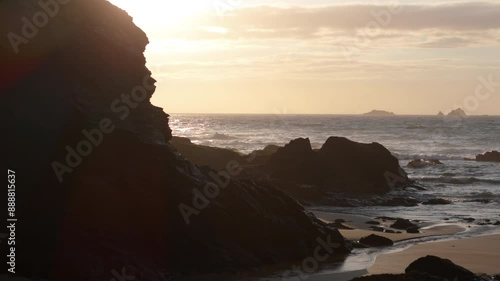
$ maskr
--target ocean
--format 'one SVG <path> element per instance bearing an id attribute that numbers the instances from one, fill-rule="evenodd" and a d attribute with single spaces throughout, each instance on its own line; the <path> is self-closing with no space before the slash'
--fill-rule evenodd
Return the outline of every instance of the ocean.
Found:
<path id="1" fill-rule="evenodd" d="M 408 172 L 411 179 L 415 180 L 428 190 L 424 191 L 409 190 L 405 191 L 392 191 L 400 195 L 413 197 L 423 201 L 432 198 L 443 198 L 453 201 L 451 205 L 408 207 L 370 207 L 344 208 L 329 206 L 318 206 L 316 210 L 360 214 L 371 216 L 394 216 L 427 221 L 459 222 L 466 218 L 472 217 L 478 221 L 488 219 L 492 221 L 500 221 L 500 163 L 483 163 L 474 161 L 475 155 L 494 150 L 500 151 L 500 116 L 476 116 L 464 118 L 453 118 L 433 116 L 400 116 L 382 117 L 343 115 L 233 115 L 211 114 L 172 114 L 170 124 L 174 135 L 190 138 L 196 144 L 233 149 L 242 153 L 249 153 L 270 144 L 283 145 L 296 138 L 307 137 L 311 140 L 313 148 L 320 148 L 329 136 L 340 136 L 364 143 L 379 142 L 389 149 L 400 161 L 402 167 Z M 407 167 L 408 162 L 420 158 L 438 159 L 444 164 L 417 169 Z"/>

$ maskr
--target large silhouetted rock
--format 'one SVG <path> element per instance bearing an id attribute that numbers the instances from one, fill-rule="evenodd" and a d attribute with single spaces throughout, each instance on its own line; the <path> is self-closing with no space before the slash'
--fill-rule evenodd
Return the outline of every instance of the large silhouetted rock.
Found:
<path id="1" fill-rule="evenodd" d="M 268 184 L 247 180 L 228 180 L 228 174 L 235 174 L 239 168 L 233 165 L 219 175 L 209 168 L 200 168 L 178 154 L 169 142 L 171 137 L 167 114 L 149 102 L 155 88 L 143 54 L 149 39 L 133 22 L 131 17 L 105 0 L 74 0 L 69 1 L 52 1 L 55 5 L 48 23 L 31 35 L 27 43 L 12 44 L 7 35 L 0 38 L 0 56 L 3 70 L 0 86 L 3 155 L 1 160 L 17 173 L 16 216 L 22 221 L 16 227 L 16 275 L 39 279 L 85 281 L 114 279 L 113 271 L 134 276 L 136 280 L 170 280 L 173 275 L 224 271 L 299 260 L 313 255 L 321 239 L 338 245 L 331 255 L 343 255 L 351 248 L 338 231 L 310 215 L 293 199 Z M 31 15 L 40 10 L 39 1 L 23 1 L 5 0 L 0 2 L 1 34 L 23 34 L 22 17 Z M 0 252 L 7 253 L 7 243 L 0 243 Z M 2 212 L 1 220 L 5 221 L 6 212 Z"/>
<path id="2" fill-rule="evenodd" d="M 446 280 L 469 281 L 476 280 L 477 276 L 470 271 L 462 267 L 455 264 L 449 260 L 440 258 L 435 256 L 427 256 L 417 260 L 412 263 L 406 268 L 405 273 L 410 276 L 413 275 L 419 275 L 426 274 L 432 276 L 441 278 L 441 280 Z"/>
<path id="3" fill-rule="evenodd" d="M 377 143 L 367 144 L 357 143 L 341 137 L 330 137 L 319 151 L 312 150 L 309 139 L 298 139 L 291 142 L 283 148 L 279 149 L 269 160 L 269 169 L 273 178 L 286 181 L 291 181 L 303 184 L 309 184 L 320 185 L 340 190 L 352 192 L 380 193 L 387 192 L 394 188 L 407 187 L 411 182 L 395 157 L 383 146 Z"/>

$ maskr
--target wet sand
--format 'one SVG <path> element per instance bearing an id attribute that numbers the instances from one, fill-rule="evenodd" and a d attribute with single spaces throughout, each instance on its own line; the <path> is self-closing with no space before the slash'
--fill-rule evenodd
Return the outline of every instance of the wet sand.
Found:
<path id="1" fill-rule="evenodd" d="M 500 274 L 500 235 L 485 236 L 472 238 L 438 242 L 432 242 L 414 245 L 404 251 L 382 255 L 378 256 L 374 265 L 367 270 L 371 274 L 394 273 L 403 273 L 405 269 L 410 263 L 419 258 L 428 255 L 432 255 L 448 259 L 461 266 L 477 274 L 482 273 L 492 275 Z"/>

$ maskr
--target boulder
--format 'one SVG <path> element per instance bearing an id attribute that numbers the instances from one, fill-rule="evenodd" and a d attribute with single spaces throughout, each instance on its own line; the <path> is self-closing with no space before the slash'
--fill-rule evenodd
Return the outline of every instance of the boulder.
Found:
<path id="1" fill-rule="evenodd" d="M 380 247 L 393 246 L 394 244 L 395 243 L 391 240 L 387 238 L 380 236 L 372 234 L 368 236 L 361 238 L 359 242 L 362 244 L 372 247 Z"/>
<path id="2" fill-rule="evenodd" d="M 481 162 L 500 162 L 500 152 L 496 151 L 491 151 L 493 152 L 486 152 L 485 154 L 481 154 L 476 156 L 476 161 Z"/>
<path id="3" fill-rule="evenodd" d="M 439 278 L 442 280 L 455 280 L 460 281 L 473 280 L 477 280 L 477 276 L 470 271 L 462 267 L 455 264 L 448 259 L 444 259 L 434 256 L 427 256 L 417 260 L 412 263 L 406 268 L 405 272 L 407 276 L 420 275 L 424 274 Z"/>
<path id="4" fill-rule="evenodd" d="M 413 223 L 406 219 L 397 219 L 395 223 L 390 226 L 392 228 L 403 230 L 405 230 L 412 227 L 418 227 L 417 225 Z"/>

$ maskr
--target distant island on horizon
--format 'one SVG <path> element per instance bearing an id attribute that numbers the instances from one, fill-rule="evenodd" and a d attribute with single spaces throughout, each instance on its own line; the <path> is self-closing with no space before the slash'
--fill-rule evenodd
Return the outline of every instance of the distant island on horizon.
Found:
<path id="1" fill-rule="evenodd" d="M 393 116 L 397 115 L 395 113 L 383 110 L 371 110 L 373 111 L 363 114 L 365 116 Z"/>

